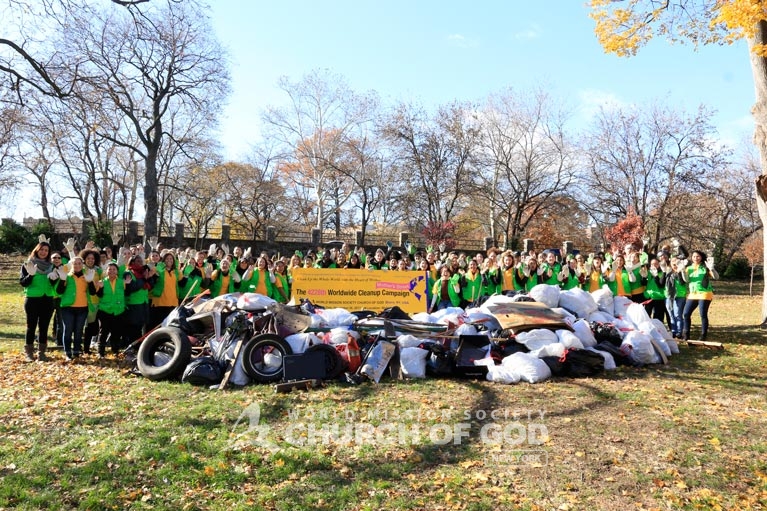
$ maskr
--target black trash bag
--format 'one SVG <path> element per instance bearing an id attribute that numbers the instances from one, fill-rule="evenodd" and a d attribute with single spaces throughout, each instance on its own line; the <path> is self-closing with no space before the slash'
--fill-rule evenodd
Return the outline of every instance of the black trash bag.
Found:
<path id="1" fill-rule="evenodd" d="M 379 314 L 379 317 L 387 319 L 400 320 L 410 320 L 412 319 L 407 313 L 397 306 L 393 306 L 386 309 Z"/>
<path id="2" fill-rule="evenodd" d="M 419 344 L 420 348 L 425 349 L 429 351 L 426 361 L 426 370 L 427 376 L 448 376 L 454 374 L 455 364 L 455 352 L 448 349 L 441 343 L 430 341 Z"/>
<path id="3" fill-rule="evenodd" d="M 604 359 L 601 355 L 590 350 L 578 349 L 567 349 L 564 354 L 559 360 L 562 364 L 562 375 L 578 378 L 594 376 L 604 371 Z"/>
<path id="4" fill-rule="evenodd" d="M 541 358 L 547 365 L 551 371 L 552 376 L 562 376 L 564 372 L 564 363 L 560 357 L 554 356 L 546 356 Z"/>
<path id="5" fill-rule="evenodd" d="M 219 384 L 223 378 L 223 370 L 219 363 L 213 357 L 205 356 L 192 360 L 185 368 L 182 378 L 182 382 L 197 385 L 205 385 L 207 386 Z"/>
<path id="6" fill-rule="evenodd" d="M 622 343 L 622 338 L 619 331 L 617 329 L 612 323 L 592 322 L 591 321 L 590 326 L 595 338 L 598 343 L 603 342 L 608 342 L 619 347 Z"/>
<path id="7" fill-rule="evenodd" d="M 595 349 L 609 353 L 613 356 L 616 366 L 627 366 L 638 367 L 642 364 L 637 362 L 626 354 L 621 349 L 610 342 L 604 341 L 594 346 Z"/>

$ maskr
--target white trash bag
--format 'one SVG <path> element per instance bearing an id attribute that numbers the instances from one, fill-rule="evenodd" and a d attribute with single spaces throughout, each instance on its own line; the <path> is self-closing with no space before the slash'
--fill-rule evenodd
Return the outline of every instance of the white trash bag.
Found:
<path id="1" fill-rule="evenodd" d="M 503 359 L 501 366 L 506 367 L 514 373 L 519 375 L 521 380 L 531 383 L 537 383 L 551 378 L 552 374 L 548 365 L 542 360 L 528 353 L 517 352 Z"/>
<path id="2" fill-rule="evenodd" d="M 559 306 L 559 300 L 560 290 L 559 286 L 543 284 L 539 284 L 530 289 L 529 296 L 550 308 L 555 308 Z"/>
<path id="3" fill-rule="evenodd" d="M 412 378 L 425 378 L 426 374 L 426 359 L 430 352 L 428 350 L 416 347 L 407 347 L 400 350 L 400 363 L 402 372 L 405 377 Z"/>

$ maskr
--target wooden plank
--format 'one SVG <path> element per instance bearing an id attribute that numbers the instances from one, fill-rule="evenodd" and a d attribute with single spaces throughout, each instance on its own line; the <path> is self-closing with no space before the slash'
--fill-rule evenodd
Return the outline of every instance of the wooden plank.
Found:
<path id="1" fill-rule="evenodd" d="M 654 339 L 650 338 L 651 343 L 656 352 L 658 353 L 661 359 L 663 364 L 668 364 L 668 359 L 658 342 Z"/>
<path id="2" fill-rule="evenodd" d="M 685 343 L 689 346 L 698 346 L 707 347 L 715 349 L 719 349 L 723 350 L 724 348 L 723 344 L 718 342 L 705 341 L 695 340 L 690 340 L 686 341 L 680 341 Z"/>
<path id="3" fill-rule="evenodd" d="M 234 349 L 232 362 L 230 366 L 225 373 L 223 378 L 218 388 L 220 390 L 224 389 L 228 383 L 228 382 L 233 371 L 240 351 L 242 346 L 245 342 L 242 336 L 237 342 Z"/>

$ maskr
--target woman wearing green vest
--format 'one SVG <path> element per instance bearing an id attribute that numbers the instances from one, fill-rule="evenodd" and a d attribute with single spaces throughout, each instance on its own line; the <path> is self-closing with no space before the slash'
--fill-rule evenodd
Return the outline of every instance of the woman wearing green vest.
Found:
<path id="1" fill-rule="evenodd" d="M 448 266 L 444 264 L 440 271 L 440 277 L 435 283 L 432 289 L 432 304 L 429 312 L 433 312 L 450 307 L 459 307 L 461 303 L 461 289 L 458 281 L 460 277 L 459 274 L 452 275 Z"/>
<path id="2" fill-rule="evenodd" d="M 461 305 L 466 308 L 475 302 L 487 293 L 487 278 L 485 274 L 481 273 L 476 260 L 472 259 L 468 261 L 468 269 L 464 274 L 460 276 L 460 283 L 462 291 L 462 298 Z"/>
<path id="3" fill-rule="evenodd" d="M 88 291 L 88 286 L 95 280 L 95 269 L 85 269 L 82 258 L 78 256 L 71 261 L 72 268 L 67 276 L 66 280 L 61 280 L 58 285 L 57 290 L 61 295 L 60 309 L 64 328 L 64 339 L 65 361 L 71 361 L 80 357 L 83 351 L 83 335 L 91 304 L 91 300 Z"/>
<path id="4" fill-rule="evenodd" d="M 149 319 L 149 291 L 153 286 L 157 278 L 156 268 L 151 268 L 145 265 L 143 258 L 139 253 L 130 258 L 125 272 L 123 276 L 127 284 L 136 281 L 136 286 L 137 290 L 126 297 L 126 333 L 128 342 L 132 342 L 140 338 L 143 334 L 147 326 Z"/>
<path id="5" fill-rule="evenodd" d="M 666 274 L 665 287 L 666 305 L 670 320 L 670 329 L 674 338 L 679 338 L 682 334 L 684 325 L 683 312 L 686 300 L 687 292 L 686 272 L 684 262 L 674 257 L 670 260 L 669 269 Z"/>
<path id="6" fill-rule="evenodd" d="M 99 304 L 98 317 L 100 328 L 98 351 L 99 358 L 104 358 L 108 341 L 112 352 L 116 354 L 127 345 L 127 340 L 124 334 L 125 329 L 124 322 L 124 313 L 126 306 L 126 296 L 138 288 L 133 282 L 130 286 L 126 286 L 125 280 L 118 278 L 119 268 L 116 263 L 112 262 L 107 264 L 106 276 L 103 280 L 92 282 L 89 286 L 89 291 L 92 296 L 97 296 L 100 300 Z"/>
<path id="7" fill-rule="evenodd" d="M 161 324 L 164 319 L 180 304 L 180 290 L 184 288 L 187 282 L 187 278 L 178 268 L 175 256 L 172 252 L 166 251 L 156 266 L 157 278 L 151 291 L 150 317 L 149 324 L 152 328 Z"/>
<path id="8" fill-rule="evenodd" d="M 611 270 L 607 276 L 608 287 L 614 296 L 620 296 L 631 297 L 631 283 L 634 275 L 625 268 L 625 260 L 623 254 L 616 254 L 612 265 Z"/>
<path id="9" fill-rule="evenodd" d="M 59 274 L 51 261 L 51 252 L 50 245 L 46 242 L 39 242 L 32 251 L 27 261 L 22 265 L 19 282 L 24 289 L 24 309 L 26 317 L 26 327 L 24 352 L 26 361 L 34 361 L 34 343 L 37 330 L 38 350 L 38 358 L 41 362 L 47 360 L 46 354 L 48 335 L 48 329 L 54 309 L 53 299 L 54 293 L 53 282 L 59 280 Z"/>
<path id="10" fill-rule="evenodd" d="M 653 258 L 649 264 L 649 269 L 641 271 L 645 275 L 646 283 L 644 298 L 649 301 L 645 306 L 648 315 L 663 322 L 666 314 L 665 286 L 666 274 L 660 267 L 659 259 Z"/>
<path id="11" fill-rule="evenodd" d="M 713 288 L 711 280 L 719 278 L 712 259 L 707 258 L 706 254 L 699 250 L 694 250 L 691 256 L 692 264 L 685 269 L 689 286 L 683 314 L 684 320 L 684 329 L 682 335 L 682 340 L 688 340 L 691 328 L 691 317 L 696 308 L 700 308 L 701 328 L 700 340 L 705 342 L 708 328 L 708 311 L 713 299 Z"/>

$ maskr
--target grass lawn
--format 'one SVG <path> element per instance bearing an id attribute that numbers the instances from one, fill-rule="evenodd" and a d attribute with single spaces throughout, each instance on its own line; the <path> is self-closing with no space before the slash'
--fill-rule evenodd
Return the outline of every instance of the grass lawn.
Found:
<path id="1" fill-rule="evenodd" d="M 539 384 L 501 385 L 483 381 L 448 379 L 370 383 L 354 386 L 332 384 L 320 389 L 279 394 L 266 385 L 220 391 L 130 376 L 112 360 L 100 365 L 94 358 L 77 365 L 63 365 L 59 351 L 50 363 L 22 363 L 24 316 L 19 285 L 5 280 L 0 291 L 0 509 L 267 509 L 294 510 L 465 509 L 469 510 L 544 509 L 690 509 L 767 509 L 767 331 L 759 330 L 761 295 L 749 297 L 747 283 L 721 283 L 711 308 L 709 340 L 725 343 L 725 351 L 686 347 L 665 366 L 620 369 L 597 378 L 555 379 Z M 324 424 L 352 432 L 321 440 L 313 432 Z M 467 435 L 459 444 L 443 443 L 441 432 L 464 428 Z M 248 427 L 257 404 L 260 414 L 254 429 Z"/>

